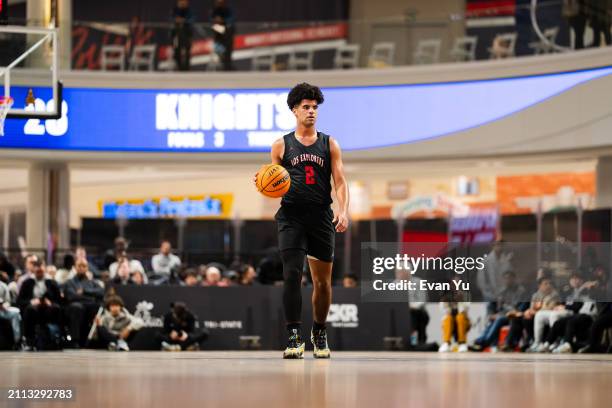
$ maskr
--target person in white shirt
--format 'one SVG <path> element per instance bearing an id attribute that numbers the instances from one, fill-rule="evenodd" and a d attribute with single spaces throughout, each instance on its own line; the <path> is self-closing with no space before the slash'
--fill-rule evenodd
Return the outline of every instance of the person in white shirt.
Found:
<path id="1" fill-rule="evenodd" d="M 174 268 L 180 267 L 181 261 L 179 257 L 171 253 L 172 249 L 171 243 L 166 240 L 161 243 L 160 248 L 160 252 L 152 257 L 152 269 L 156 275 L 164 275 L 169 276 Z"/>

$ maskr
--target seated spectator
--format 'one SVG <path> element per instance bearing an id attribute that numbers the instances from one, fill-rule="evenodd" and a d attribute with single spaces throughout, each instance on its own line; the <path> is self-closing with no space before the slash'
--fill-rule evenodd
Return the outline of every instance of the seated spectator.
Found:
<path id="1" fill-rule="evenodd" d="M 342 286 L 345 288 L 356 288 L 358 285 L 357 277 L 353 274 L 347 274 L 343 276 Z"/>
<path id="2" fill-rule="evenodd" d="M 181 266 L 181 261 L 179 257 L 171 253 L 172 248 L 169 241 L 162 241 L 160 248 L 160 252 L 152 257 L 151 263 L 154 274 L 159 275 L 164 275 L 169 277 L 172 270 L 177 269 Z"/>
<path id="3" fill-rule="evenodd" d="M 126 261 L 129 263 L 129 270 L 133 272 L 137 270 L 142 273 L 146 284 L 148 281 L 147 276 L 143 266 L 141 262 L 137 260 L 129 258 L 125 252 L 122 252 L 119 256 L 117 261 L 110 265 L 109 270 L 110 276 L 113 280 L 116 276 L 118 267 L 121 262 Z"/>
<path id="4" fill-rule="evenodd" d="M 597 305 L 597 313 L 593 320 L 593 324 L 591 325 L 588 337 L 587 345 L 577 351 L 580 353 L 601 353 L 607 351 L 602 348 L 602 339 L 605 330 L 612 327 L 612 303 L 608 302 L 599 302 Z"/>
<path id="5" fill-rule="evenodd" d="M 63 260 L 63 264 L 61 268 L 56 272 L 55 279 L 58 284 L 61 285 L 65 284 L 68 280 L 73 278 L 77 274 L 74 267 L 75 261 L 73 254 L 65 254 Z"/>
<path id="6" fill-rule="evenodd" d="M 27 347 L 33 349 L 38 346 L 36 336 L 36 327 L 39 326 L 47 330 L 49 324 L 54 325 L 54 329 L 59 331 L 61 294 L 59 286 L 55 281 L 45 277 L 45 271 L 44 264 L 37 259 L 29 258 L 30 266 L 33 270 L 33 277 L 24 282 L 18 295 L 17 304 L 21 310 L 24 326 L 24 331 Z"/>
<path id="7" fill-rule="evenodd" d="M 112 279 L 112 283 L 116 285 L 125 285 L 133 283 L 131 278 L 132 272 L 128 260 L 124 258 L 118 264 L 118 265 L 115 277 Z"/>
<path id="8" fill-rule="evenodd" d="M 475 340 L 473 348 L 477 350 L 481 350 L 491 346 L 491 352 L 496 352 L 500 332 L 503 327 L 509 324 L 510 321 L 506 314 L 510 313 L 517 312 L 520 304 L 525 297 L 525 288 L 517 282 L 515 273 L 511 270 L 508 270 L 503 273 L 503 285 L 502 289 L 499 293 L 497 302 L 493 302 L 495 310 L 489 317 L 489 321 L 483 333 Z"/>
<path id="9" fill-rule="evenodd" d="M 99 283 L 92 279 L 88 275 L 88 265 L 87 261 L 82 259 L 76 262 L 76 276 L 68 281 L 65 285 L 64 289 L 65 295 L 68 305 L 65 311 L 69 324 L 72 341 L 71 346 L 77 348 L 83 345 L 86 340 L 82 330 L 90 325 L 100 306 L 104 295 L 104 290 Z"/>
<path id="10" fill-rule="evenodd" d="M 430 318 L 426 308 L 427 296 L 427 292 L 423 290 L 412 290 L 408 292 L 408 297 L 410 313 L 411 325 L 412 331 L 417 333 L 416 344 L 423 345 L 427 343 L 427 328 Z M 396 270 L 396 279 L 401 280 L 405 279 L 415 282 L 416 288 L 420 288 L 420 278 L 405 270 Z M 411 346 L 415 345 L 411 339 Z"/>
<path id="11" fill-rule="evenodd" d="M 34 267 L 35 269 L 34 263 L 40 260 L 37 255 L 29 254 L 31 255 L 26 255 L 25 260 L 25 270 L 23 274 L 18 278 L 17 283 L 17 293 L 19 292 L 22 285 L 25 281 L 34 277 Z"/>
<path id="12" fill-rule="evenodd" d="M 12 333 L 14 341 L 14 348 L 17 349 L 21 346 L 21 314 L 19 309 L 11 306 L 11 295 L 7 284 L 0 279 L 0 319 L 2 319 L 10 321 L 12 329 Z"/>
<path id="13" fill-rule="evenodd" d="M 137 285 L 141 285 L 145 284 L 145 280 L 144 276 L 142 272 L 138 270 L 132 271 L 131 278 L 131 280 L 132 284 Z"/>
<path id="14" fill-rule="evenodd" d="M 104 258 L 104 269 L 109 271 L 110 265 L 118 261 L 120 255 L 126 253 L 128 246 L 127 240 L 123 237 L 117 237 L 114 241 L 114 248 L 106 251 Z"/>
<path id="15" fill-rule="evenodd" d="M 442 338 L 443 344 L 439 347 L 439 352 L 447 352 L 451 351 L 451 341 L 454 333 L 459 344 L 458 352 L 468 352 L 467 341 L 467 334 L 470 328 L 470 321 L 467 313 L 469 306 L 469 302 L 441 302 L 441 306 L 445 314 L 442 321 Z"/>
<path id="16" fill-rule="evenodd" d="M 561 343 L 569 321 L 580 314 L 585 304 L 591 304 L 583 310 L 586 311 L 591 308 L 594 310 L 594 301 L 590 296 L 590 283 L 586 283 L 580 271 L 574 271 L 571 275 L 569 281 L 569 286 L 563 288 L 565 303 L 556 307 L 555 311 L 561 315 L 552 323 L 544 341 L 537 352 L 547 352 L 554 351 Z M 536 314 L 536 325 L 538 317 Z"/>
<path id="17" fill-rule="evenodd" d="M 4 280 L 6 283 L 14 279 L 15 272 L 15 268 L 10 262 L 7 257 L 4 253 L 0 252 L 0 275 L 7 275 L 3 278 L 0 276 L 0 280 Z"/>
<path id="18" fill-rule="evenodd" d="M 194 287 L 198 285 L 199 284 L 197 276 L 197 272 L 192 268 L 188 268 L 185 273 L 185 277 L 183 282 L 183 286 Z"/>
<path id="19" fill-rule="evenodd" d="M 260 283 L 265 284 L 278 284 L 282 285 L 284 280 L 283 276 L 282 263 L 278 247 L 274 247 L 266 249 L 266 256 L 258 263 L 257 270 Z"/>
<path id="20" fill-rule="evenodd" d="M 175 302 L 171 307 L 173 308 L 164 317 L 164 323 L 163 332 L 161 336 L 162 344 L 162 350 L 166 351 L 199 350 L 201 342 L 207 338 L 206 333 L 195 329 L 195 317 L 183 302 Z"/>
<path id="21" fill-rule="evenodd" d="M 96 317 L 95 323 L 97 336 L 102 345 L 112 351 L 129 351 L 128 342 L 138 330 L 142 328 L 144 323 L 141 319 L 133 316 L 125 309 L 122 299 L 116 295 L 111 295 L 105 302 L 105 310 L 102 316 Z"/>
<path id="22" fill-rule="evenodd" d="M 215 286 L 218 287 L 224 287 L 228 285 L 221 281 L 221 272 L 217 267 L 213 266 L 209 266 L 206 270 L 205 280 L 202 282 L 202 286 L 211 287 Z"/>
<path id="23" fill-rule="evenodd" d="M 87 254 L 85 247 L 81 246 L 77 246 L 75 250 L 75 260 L 83 259 L 87 261 L 88 261 L 89 266 L 89 270 L 92 274 L 92 275 L 97 277 L 101 274 L 95 264 L 88 259 Z"/>
<path id="24" fill-rule="evenodd" d="M 534 320 L 534 341 L 531 347 L 526 351 L 531 352 L 547 352 L 550 346 L 551 345 L 544 341 L 545 330 L 552 327 L 556 321 L 573 313 L 562 304 L 560 297 L 554 288 L 553 289 L 557 294 L 556 299 L 552 299 L 545 305 L 543 304 L 541 308 L 535 313 Z M 571 280 L 575 282 L 577 280 Z M 574 288 L 577 290 L 580 288 Z"/>
<path id="25" fill-rule="evenodd" d="M 249 264 L 245 264 L 240 267 L 238 278 L 238 284 L 242 286 L 254 286 L 260 284 L 256 280 L 257 278 L 257 274 L 253 266 Z"/>
<path id="26" fill-rule="evenodd" d="M 511 351 L 515 349 L 523 337 L 523 330 L 528 335 L 523 344 L 527 346 L 534 336 L 534 318 L 537 312 L 541 310 L 551 310 L 560 303 L 560 298 L 558 292 L 553 288 L 551 278 L 547 274 L 543 274 L 538 280 L 538 289 L 532 296 L 531 301 L 528 307 L 522 306 L 518 307 L 516 311 L 512 311 L 506 315 L 510 318 L 510 328 L 503 351 Z"/>

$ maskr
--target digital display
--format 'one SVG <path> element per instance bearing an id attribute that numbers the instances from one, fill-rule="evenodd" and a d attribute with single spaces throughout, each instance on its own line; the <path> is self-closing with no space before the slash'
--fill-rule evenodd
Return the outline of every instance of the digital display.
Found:
<path id="1" fill-rule="evenodd" d="M 0 137 L 0 148 L 24 148 L 99 151 L 187 152 L 267 152 L 273 141 L 294 128 L 295 118 L 286 103 L 288 89 L 177 90 L 165 89 L 110 89 L 65 87 L 62 116 L 59 120 L 10 119 L 5 122 L 5 136 Z M 591 70 L 504 79 L 428 84 L 360 87 L 324 87 L 325 103 L 320 107 L 317 128 L 336 138 L 344 150 L 368 149 L 410 143 L 451 134 L 498 120 L 534 105 L 587 81 L 612 74 L 612 67 Z M 51 110 L 53 102 L 49 89 L 34 89 L 36 103 L 28 108 L 38 111 Z M 12 96 L 17 100 L 26 99 L 27 88 L 12 88 Z"/>

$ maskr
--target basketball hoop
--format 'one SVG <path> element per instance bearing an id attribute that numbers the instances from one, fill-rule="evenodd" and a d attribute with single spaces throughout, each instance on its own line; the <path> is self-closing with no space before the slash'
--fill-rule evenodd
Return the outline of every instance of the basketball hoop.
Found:
<path id="1" fill-rule="evenodd" d="M 0 136 L 4 136 L 4 121 L 8 113 L 8 112 L 13 104 L 14 99 L 10 97 L 0 96 Z"/>

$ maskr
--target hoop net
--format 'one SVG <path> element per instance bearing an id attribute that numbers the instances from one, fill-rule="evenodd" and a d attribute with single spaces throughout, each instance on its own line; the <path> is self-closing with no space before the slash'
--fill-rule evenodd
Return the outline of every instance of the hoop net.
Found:
<path id="1" fill-rule="evenodd" d="M 9 97 L 0 96 L 0 136 L 4 136 L 4 122 L 9 110 L 13 104 L 13 98 Z"/>

